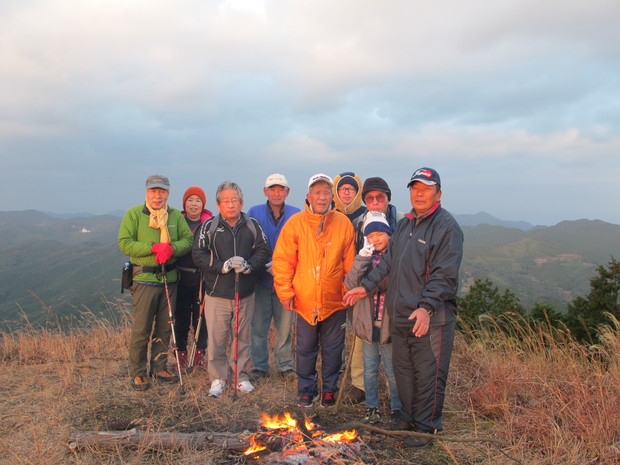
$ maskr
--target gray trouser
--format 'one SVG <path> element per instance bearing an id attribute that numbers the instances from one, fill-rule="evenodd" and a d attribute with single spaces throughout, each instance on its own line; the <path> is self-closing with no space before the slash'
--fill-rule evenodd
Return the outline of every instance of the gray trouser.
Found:
<path id="1" fill-rule="evenodd" d="M 205 305 L 204 312 L 208 334 L 208 371 L 211 381 L 218 379 L 226 381 L 233 376 L 235 351 L 234 345 L 235 323 L 235 300 L 209 296 L 205 294 Z M 237 360 L 238 382 L 248 380 L 251 367 L 250 349 L 251 335 L 251 325 L 255 296 L 253 294 L 239 300 L 239 331 Z"/>
<path id="2" fill-rule="evenodd" d="M 392 357 L 393 369 L 400 399 L 403 405 L 406 420 L 410 421 L 420 430 L 426 432 L 442 431 L 442 413 L 446 386 L 455 332 L 455 321 L 439 326 L 431 326 L 429 331 L 424 337 L 417 337 L 412 334 L 411 327 L 392 327 Z"/>
<path id="3" fill-rule="evenodd" d="M 164 286 L 151 286 L 139 283 L 134 283 L 131 288 L 133 307 L 133 322 L 129 345 L 129 361 L 131 377 L 147 375 L 147 358 L 149 341 L 151 345 L 150 372 L 154 373 L 166 369 L 167 355 L 171 333 L 168 311 L 168 304 Z M 176 299 L 177 284 L 168 284 L 171 305 L 173 314 Z"/>

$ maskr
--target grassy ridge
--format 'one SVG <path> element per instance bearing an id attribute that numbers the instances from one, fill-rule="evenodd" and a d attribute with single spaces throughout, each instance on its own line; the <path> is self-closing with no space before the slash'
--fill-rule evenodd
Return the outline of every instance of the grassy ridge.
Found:
<path id="1" fill-rule="evenodd" d="M 130 390 L 126 360 L 130 315 L 124 303 L 118 301 L 118 313 L 125 317 L 114 324 L 91 317 L 79 327 L 66 331 L 50 329 L 25 329 L 0 333 L 0 463 L 15 464 L 183 464 L 188 465 L 241 463 L 239 458 L 217 447 L 199 451 L 154 450 L 147 445 L 137 448 L 95 448 L 70 454 L 65 443 L 71 431 L 102 431 L 138 428 L 164 432 L 212 431 L 238 433 L 255 430 L 260 413 L 279 414 L 295 408 L 296 384 L 274 375 L 257 386 L 257 390 L 234 401 L 226 394 L 220 399 L 207 398 L 208 383 L 205 373 L 194 373 L 186 378 L 187 393 L 182 394 L 178 388 L 157 384 L 144 394 Z M 499 465 L 521 463 L 532 465 L 620 464 L 620 328 L 617 321 L 602 331 L 603 344 L 596 347 L 578 346 L 566 333 L 543 326 L 530 326 L 506 316 L 500 326 L 509 328 L 508 335 L 493 329 L 476 334 L 470 333 L 457 336 L 446 399 L 444 435 L 459 439 L 493 438 L 505 441 L 510 445 L 503 447 L 482 442 L 439 442 L 424 451 L 413 451 L 403 446 L 401 438 L 367 433 L 362 437 L 371 450 L 365 462 L 389 465 L 422 464 Z M 360 419 L 365 409 L 364 405 L 346 405 L 338 411 L 321 409 L 312 412 L 315 421 L 325 427 L 335 428 Z M 382 392 L 381 405 L 387 410 L 387 400 Z"/>

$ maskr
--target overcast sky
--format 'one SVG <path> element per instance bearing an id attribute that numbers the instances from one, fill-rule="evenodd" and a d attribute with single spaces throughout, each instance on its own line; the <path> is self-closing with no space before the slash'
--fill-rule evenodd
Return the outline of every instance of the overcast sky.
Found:
<path id="1" fill-rule="evenodd" d="M 499 218 L 550 225 L 566 219 L 590 218 L 620 224 L 620 2 L 616 0 L 422 0 L 236 0 L 220 1 L 198 0 L 1 0 L 0 15 L 0 210 L 107 213 L 143 202 L 146 175 L 164 173 L 172 182 L 170 204 L 179 207 L 183 190 L 194 184 L 206 189 L 209 209 L 215 210 L 214 188 L 226 178 L 239 182 L 246 195 L 245 210 L 264 199 L 261 188 L 268 173 L 285 173 L 291 184 L 290 203 L 301 207 L 309 176 L 321 171 L 333 176 L 352 169 L 362 177 L 383 176 L 391 186 L 395 205 L 406 212 L 410 207 L 406 185 L 414 169 L 424 166 L 436 167 L 442 178 L 444 208 L 459 214 L 486 211 Z"/>

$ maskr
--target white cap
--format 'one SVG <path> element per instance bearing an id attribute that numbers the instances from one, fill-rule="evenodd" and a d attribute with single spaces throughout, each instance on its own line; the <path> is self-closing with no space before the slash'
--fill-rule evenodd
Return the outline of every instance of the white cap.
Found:
<path id="1" fill-rule="evenodd" d="M 327 175 L 322 173 L 318 173 L 309 178 L 308 187 L 309 188 L 313 185 L 318 182 L 326 182 L 331 186 L 333 187 L 333 182 L 332 178 Z"/>
<path id="2" fill-rule="evenodd" d="M 266 189 L 267 188 L 276 185 L 282 186 L 284 187 L 288 187 L 288 182 L 285 176 L 281 174 L 275 173 L 267 177 L 265 184 Z"/>

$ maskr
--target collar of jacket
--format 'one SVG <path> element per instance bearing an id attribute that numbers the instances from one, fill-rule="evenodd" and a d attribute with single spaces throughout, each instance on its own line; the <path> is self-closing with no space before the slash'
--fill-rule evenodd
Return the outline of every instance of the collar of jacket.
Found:
<path id="1" fill-rule="evenodd" d="M 412 219 L 421 220 L 430 216 L 441 206 L 441 204 L 439 200 L 429 211 L 424 214 L 420 216 L 417 216 L 414 209 L 413 209 L 408 213 L 404 216 L 406 216 L 410 219 Z"/>

